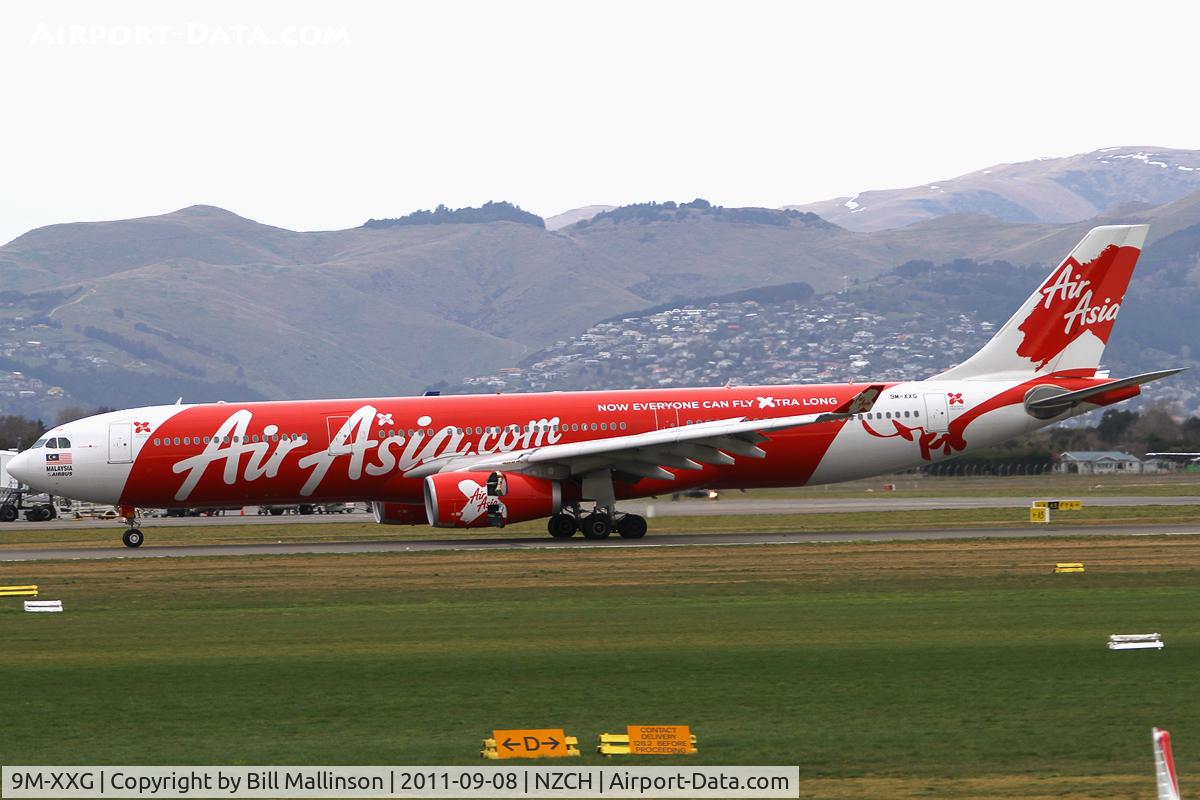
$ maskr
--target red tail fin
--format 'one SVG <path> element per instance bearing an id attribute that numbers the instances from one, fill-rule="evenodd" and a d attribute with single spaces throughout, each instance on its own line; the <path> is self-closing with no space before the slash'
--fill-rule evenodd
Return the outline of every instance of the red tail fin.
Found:
<path id="1" fill-rule="evenodd" d="M 1093 228 L 983 349 L 966 361 L 936 377 L 940 379 L 1021 379 L 1043 374 L 1067 372 L 1090 375 L 1097 369 L 1148 230 L 1146 225 L 1101 226 Z"/>

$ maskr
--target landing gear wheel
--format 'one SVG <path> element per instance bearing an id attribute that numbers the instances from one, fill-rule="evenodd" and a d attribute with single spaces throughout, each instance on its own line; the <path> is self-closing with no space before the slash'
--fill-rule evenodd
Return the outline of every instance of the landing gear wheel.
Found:
<path id="1" fill-rule="evenodd" d="M 580 524 L 580 529 L 585 538 L 591 540 L 597 540 L 607 538 L 610 534 L 612 530 L 612 526 L 608 516 L 601 513 L 593 513 L 585 517 Z"/>
<path id="2" fill-rule="evenodd" d="M 559 539 L 567 539 L 572 538 L 578 529 L 578 525 L 574 516 L 567 514 L 556 514 L 548 519 L 547 525 L 548 531 L 552 537 Z"/>
<path id="3" fill-rule="evenodd" d="M 135 528 L 130 528 L 124 532 L 122 539 L 125 546 L 132 548 L 136 548 L 142 545 L 144 538 L 142 532 Z"/>
<path id="4" fill-rule="evenodd" d="M 299 506 L 298 512 L 302 515 L 309 515 L 313 514 L 315 510 L 313 505 L 304 504 Z"/>
<path id="5" fill-rule="evenodd" d="M 278 516 L 284 514 L 284 509 L 282 508 L 273 507 L 269 509 L 269 514 L 274 516 Z"/>
<path id="6" fill-rule="evenodd" d="M 630 539 L 639 539 L 645 536 L 648 527 L 645 518 L 638 515 L 630 514 L 625 514 L 617 523 L 617 530 L 621 538 Z"/>
<path id="7" fill-rule="evenodd" d="M 18 518 L 19 514 L 18 510 L 13 506 L 7 505 L 0 508 L 0 522 L 13 522 Z"/>

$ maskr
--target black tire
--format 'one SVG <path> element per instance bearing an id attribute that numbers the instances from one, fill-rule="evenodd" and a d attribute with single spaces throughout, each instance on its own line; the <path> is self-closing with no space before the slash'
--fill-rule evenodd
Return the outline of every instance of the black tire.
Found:
<path id="1" fill-rule="evenodd" d="M 30 522 L 42 522 L 47 520 L 43 506 L 34 506 L 29 508 L 25 512 L 25 519 Z"/>
<path id="2" fill-rule="evenodd" d="M 593 540 L 605 539 L 610 535 L 612 528 L 609 518 L 606 514 L 598 513 L 592 513 L 584 518 L 581 522 L 579 527 L 583 535 L 586 539 Z"/>
<path id="3" fill-rule="evenodd" d="M 281 515 L 285 512 L 283 508 L 273 507 L 268 510 L 270 515 L 277 516 Z"/>
<path id="4" fill-rule="evenodd" d="M 49 521 L 54 519 L 58 516 L 55 507 L 51 504 L 42 505 L 43 513 L 43 521 Z"/>
<path id="5" fill-rule="evenodd" d="M 16 507 L 11 505 L 6 505 L 0 508 L 0 522 L 12 522 L 17 520 L 19 513 Z"/>
<path id="6" fill-rule="evenodd" d="M 304 515 L 310 515 L 314 513 L 314 506 L 306 504 L 299 506 L 299 514 Z"/>
<path id="7" fill-rule="evenodd" d="M 617 530 L 621 538 L 630 539 L 638 539 L 642 538 L 646 535 L 648 527 L 646 519 L 638 515 L 630 514 L 626 514 L 617 522 Z"/>
<path id="8" fill-rule="evenodd" d="M 578 529 L 578 525 L 574 516 L 569 514 L 556 514 L 548 519 L 547 524 L 548 531 L 553 538 L 560 539 L 568 539 L 573 537 Z"/>
<path id="9" fill-rule="evenodd" d="M 131 548 L 136 548 L 141 546 L 144 540 L 144 537 L 140 530 L 132 528 L 125 531 L 122 537 L 122 540 L 125 546 Z"/>

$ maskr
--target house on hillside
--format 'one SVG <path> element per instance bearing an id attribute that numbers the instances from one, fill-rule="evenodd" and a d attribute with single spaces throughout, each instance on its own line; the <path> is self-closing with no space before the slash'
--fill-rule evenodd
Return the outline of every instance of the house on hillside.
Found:
<path id="1" fill-rule="evenodd" d="M 1156 471 L 1158 466 L 1157 462 L 1145 462 L 1133 455 L 1119 451 L 1068 451 L 1060 454 L 1053 468 L 1054 473 L 1067 474 L 1126 474 Z"/>

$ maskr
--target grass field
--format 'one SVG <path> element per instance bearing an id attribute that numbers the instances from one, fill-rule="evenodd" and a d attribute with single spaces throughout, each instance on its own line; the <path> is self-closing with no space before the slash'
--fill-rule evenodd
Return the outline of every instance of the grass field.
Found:
<path id="1" fill-rule="evenodd" d="M 1200 630 L 1200 538 L 1148 537 L 613 550 L 395 554 L 4 564 L 0 583 L 35 582 L 69 609 L 61 616 L 23 614 L 17 600 L 0 601 L 0 634 L 5 660 L 0 696 L 6 728 L 0 763 L 59 763 L 478 763 L 478 742 L 492 727 L 563 726 L 585 744 L 584 762 L 597 762 L 595 735 L 634 723 L 689 723 L 700 737 L 700 752 L 686 763 L 800 764 L 804 798 L 1154 797 L 1148 732 L 1153 724 L 1172 729 L 1182 773 L 1200 757 Z M 1113 653 L 1103 647 L 1108 633 L 1163 632 L 1165 651 Z M 1052 564 L 1063 559 L 1086 562 L 1083 575 L 1053 575 Z"/>

